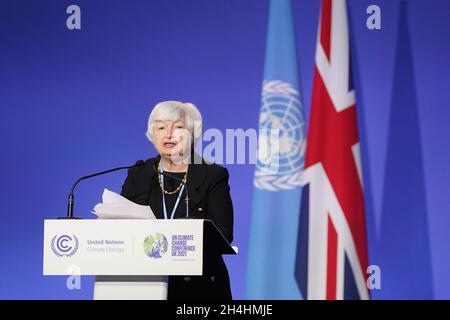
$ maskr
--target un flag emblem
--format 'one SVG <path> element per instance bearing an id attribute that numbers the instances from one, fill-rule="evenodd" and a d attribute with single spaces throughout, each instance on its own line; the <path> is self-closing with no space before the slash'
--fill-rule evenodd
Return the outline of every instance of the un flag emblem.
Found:
<path id="1" fill-rule="evenodd" d="M 300 186 L 300 182 L 301 172 L 303 168 L 306 143 L 305 132 L 305 123 L 303 115 L 303 110 L 298 91 L 289 83 L 278 80 L 272 81 L 265 81 L 263 85 L 262 100 L 262 105 L 259 122 L 258 149 L 258 155 L 254 183 L 255 187 L 270 191 L 276 191 L 290 189 Z"/>

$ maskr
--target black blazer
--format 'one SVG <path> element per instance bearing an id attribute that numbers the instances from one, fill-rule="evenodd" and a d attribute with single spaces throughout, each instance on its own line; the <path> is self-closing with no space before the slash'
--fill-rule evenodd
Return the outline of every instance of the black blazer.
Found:
<path id="1" fill-rule="evenodd" d="M 227 169 L 215 164 L 208 164 L 199 155 L 195 154 L 195 164 L 188 165 L 187 184 L 190 199 L 189 210 L 190 218 L 199 219 L 211 219 L 230 243 L 233 241 L 233 208 L 228 181 L 229 177 Z M 222 299 L 226 300 L 232 298 L 228 271 L 221 255 L 216 255 L 204 257 L 204 276 L 170 276 L 168 287 L 168 300 L 187 299 Z M 149 205 L 158 219 L 163 219 L 162 193 L 154 169 L 160 160 L 160 156 L 148 159 L 143 166 L 129 169 L 127 177 L 122 187 L 121 195 L 138 204 Z M 175 218 L 184 216 L 186 211 L 184 201 L 180 201 L 176 211 Z"/>

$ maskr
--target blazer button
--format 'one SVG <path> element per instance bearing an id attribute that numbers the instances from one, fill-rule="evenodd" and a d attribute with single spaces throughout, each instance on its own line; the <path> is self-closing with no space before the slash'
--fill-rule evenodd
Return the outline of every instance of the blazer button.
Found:
<path id="1" fill-rule="evenodd" d="M 187 276 L 185 278 L 184 276 L 184 281 L 187 282 L 191 281 L 191 277 Z"/>
<path id="2" fill-rule="evenodd" d="M 198 210 L 199 213 L 202 213 L 203 212 L 203 208 L 199 207 Z"/>
<path id="3" fill-rule="evenodd" d="M 215 282 L 215 276 L 211 276 L 210 279 L 212 282 Z"/>

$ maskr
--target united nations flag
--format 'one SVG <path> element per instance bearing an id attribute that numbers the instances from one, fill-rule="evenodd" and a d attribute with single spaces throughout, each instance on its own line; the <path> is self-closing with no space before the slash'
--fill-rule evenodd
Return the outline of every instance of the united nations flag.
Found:
<path id="1" fill-rule="evenodd" d="M 297 62 L 293 23 L 290 0 L 271 0 L 270 7 L 264 78 L 262 93 L 262 101 L 259 120 L 258 157 L 254 179 L 254 187 L 247 273 L 246 294 L 248 299 L 300 299 L 301 295 L 294 276 L 300 200 L 301 196 L 300 180 L 304 162 L 305 144 L 305 122 L 299 87 Z"/>

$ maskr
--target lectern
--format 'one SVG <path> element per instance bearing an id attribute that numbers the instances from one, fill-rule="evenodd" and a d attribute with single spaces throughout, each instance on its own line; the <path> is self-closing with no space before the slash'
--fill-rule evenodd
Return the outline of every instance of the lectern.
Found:
<path id="1" fill-rule="evenodd" d="M 167 299 L 167 275 L 202 275 L 205 257 L 211 254 L 237 254 L 237 248 L 230 246 L 226 239 L 211 220 L 193 219 L 159 220 L 103 220 L 44 220 L 44 244 L 43 275 L 97 275 L 94 290 L 94 299 Z"/>

